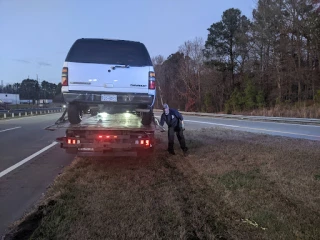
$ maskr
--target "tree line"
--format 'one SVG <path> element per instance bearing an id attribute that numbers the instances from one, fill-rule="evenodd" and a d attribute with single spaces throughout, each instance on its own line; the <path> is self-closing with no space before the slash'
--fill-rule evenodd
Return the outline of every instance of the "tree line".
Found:
<path id="1" fill-rule="evenodd" d="M 5 86 L 0 86 L 0 93 L 5 93 L 18 94 L 20 95 L 20 99 L 26 99 L 36 101 L 34 100 L 45 99 L 53 99 L 57 96 L 61 94 L 61 83 L 57 84 L 46 81 L 45 80 L 40 83 L 36 80 L 32 79 L 25 79 L 20 83 L 9 84 Z"/>
<path id="2" fill-rule="evenodd" d="M 223 12 L 221 20 L 209 26 L 206 40 L 197 37 L 182 44 L 176 52 L 171 54 L 166 60 L 161 54 L 152 58 L 156 73 L 158 88 L 156 105 L 160 108 L 162 101 L 167 102 L 175 107 L 185 111 L 228 112 L 241 111 L 274 106 L 278 104 L 288 104 L 299 103 L 308 101 L 313 103 L 320 102 L 320 0 L 258 0 L 256 7 L 252 13 L 252 21 L 238 9 L 230 8 Z"/>

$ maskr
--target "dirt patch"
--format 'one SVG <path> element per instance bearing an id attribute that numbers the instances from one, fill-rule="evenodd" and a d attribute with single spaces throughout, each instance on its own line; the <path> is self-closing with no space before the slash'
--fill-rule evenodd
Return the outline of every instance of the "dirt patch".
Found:
<path id="1" fill-rule="evenodd" d="M 320 239 L 320 183 L 319 179 L 320 169 L 320 157 L 319 143 L 315 141 L 299 140 L 215 128 L 185 132 L 190 154 L 184 158 L 176 143 L 176 157 L 166 154 L 166 133 L 158 136 L 159 145 L 152 158 L 127 159 L 121 158 L 110 160 L 100 159 L 78 158 L 57 179 L 46 195 L 44 203 L 35 211 L 22 220 L 6 239 L 166 239 Z"/>

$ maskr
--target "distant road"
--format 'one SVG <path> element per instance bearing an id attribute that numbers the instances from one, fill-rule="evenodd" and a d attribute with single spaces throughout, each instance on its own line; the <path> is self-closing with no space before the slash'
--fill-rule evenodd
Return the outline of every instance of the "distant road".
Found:
<path id="1" fill-rule="evenodd" d="M 237 130 L 244 131 L 259 133 L 281 136 L 289 137 L 294 138 L 299 138 L 311 140 L 320 140 L 320 125 L 305 125 L 285 123 L 280 123 L 257 121 L 229 119 L 206 117 L 200 117 L 184 115 L 185 123 L 186 130 L 190 129 L 194 129 L 216 127 L 220 127 Z M 160 120 L 160 114 L 155 114 Z"/>
<path id="2" fill-rule="evenodd" d="M 37 202 L 64 166 L 69 165 L 75 156 L 65 154 L 55 142 L 56 137 L 65 136 L 64 128 L 53 132 L 43 130 L 45 127 L 54 123 L 61 115 L 60 113 L 16 119 L 4 120 L 0 120 L 0 151 L 1 155 L 0 168 L 0 236 L 3 235 L 8 225 L 22 216 L 24 212 Z M 220 127 L 243 131 L 245 131 L 312 140 L 320 140 L 320 126 L 292 124 L 228 119 L 206 117 L 184 116 L 185 120 L 186 130 L 198 129 L 212 127 Z"/>

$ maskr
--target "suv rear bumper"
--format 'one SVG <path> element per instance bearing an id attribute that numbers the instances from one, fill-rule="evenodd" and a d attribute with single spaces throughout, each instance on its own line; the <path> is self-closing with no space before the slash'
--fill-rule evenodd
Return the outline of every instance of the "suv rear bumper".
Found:
<path id="1" fill-rule="evenodd" d="M 149 109 L 153 107 L 154 100 L 154 96 L 149 94 L 121 93 L 108 93 L 92 92 L 88 92 L 71 91 L 67 92 L 62 92 L 65 101 L 68 103 L 82 103 L 90 106 L 94 106 L 100 104 L 111 106 L 129 106 L 132 108 L 140 108 Z M 107 101 L 101 101 L 101 95 L 117 95 L 117 102 Z"/>

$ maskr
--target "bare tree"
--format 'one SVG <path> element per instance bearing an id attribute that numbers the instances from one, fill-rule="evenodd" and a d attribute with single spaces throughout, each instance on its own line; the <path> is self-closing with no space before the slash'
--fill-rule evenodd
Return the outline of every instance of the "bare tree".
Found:
<path id="1" fill-rule="evenodd" d="M 192 107 L 191 101 L 198 104 L 198 110 L 201 110 L 201 75 L 204 68 L 204 56 L 203 52 L 204 46 L 204 42 L 202 38 L 197 37 L 193 40 L 184 42 L 184 44 L 179 47 L 179 52 L 183 53 L 185 57 L 184 62 L 182 66 L 181 73 L 182 80 L 187 90 L 185 97 L 189 99 L 189 104 L 188 108 Z"/>

